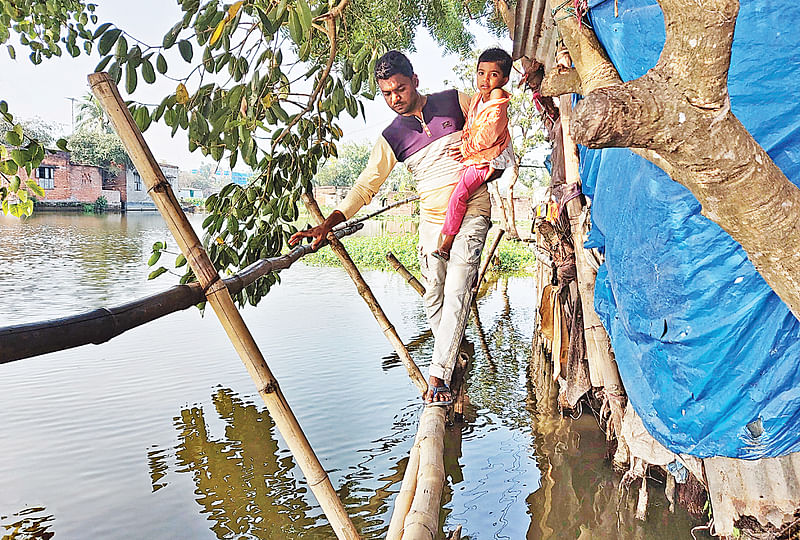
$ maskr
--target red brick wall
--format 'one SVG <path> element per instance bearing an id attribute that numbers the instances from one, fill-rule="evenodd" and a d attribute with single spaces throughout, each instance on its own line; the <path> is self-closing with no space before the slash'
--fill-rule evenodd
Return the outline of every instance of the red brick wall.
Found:
<path id="1" fill-rule="evenodd" d="M 127 203 L 127 173 L 125 168 L 123 167 L 122 171 L 116 175 L 111 175 L 105 172 L 105 178 L 103 182 L 103 188 L 106 190 L 112 190 L 120 192 L 120 202 Z"/>

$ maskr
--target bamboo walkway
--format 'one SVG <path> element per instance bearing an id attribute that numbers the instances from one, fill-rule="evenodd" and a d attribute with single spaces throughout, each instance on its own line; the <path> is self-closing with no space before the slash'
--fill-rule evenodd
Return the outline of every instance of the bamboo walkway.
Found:
<path id="1" fill-rule="evenodd" d="M 198 279 L 196 283 L 175 286 L 165 291 L 121 305 L 61 318 L 0 328 L 0 364 L 88 344 L 103 343 L 125 332 L 171 313 L 189 308 L 205 300 L 211 305 L 254 381 L 276 426 L 286 442 L 338 538 L 357 539 L 359 535 L 290 408 L 231 297 L 266 274 L 287 268 L 313 250 L 310 245 L 300 245 L 283 255 L 258 261 L 230 278 L 222 279 L 214 268 L 119 94 L 118 90 L 106 73 L 89 75 L 90 87 L 108 115 L 181 250 Z M 445 424 L 451 413 L 456 421 L 462 419 L 467 359 L 459 356 L 459 346 L 454 346 L 450 353 L 456 366 L 451 384 L 456 403 L 450 407 L 426 407 L 421 416 L 418 430 L 391 520 L 388 537 L 408 540 L 437 539 L 444 477 L 443 453 Z M 418 199 L 413 197 L 384 207 L 361 218 L 340 224 L 328 236 L 328 242 L 339 258 L 420 392 L 427 391 L 427 382 L 339 239 L 362 229 L 364 221 L 389 209 Z M 421 296 L 426 288 L 389 252 L 387 260 Z M 473 301 L 502 234 L 500 230 L 480 271 L 473 293 Z M 304 203 L 318 223 L 324 218 L 311 194 L 303 196 Z M 470 302 L 459 317 L 458 326 L 463 334 L 471 308 Z M 450 538 L 460 538 L 460 525 Z"/>

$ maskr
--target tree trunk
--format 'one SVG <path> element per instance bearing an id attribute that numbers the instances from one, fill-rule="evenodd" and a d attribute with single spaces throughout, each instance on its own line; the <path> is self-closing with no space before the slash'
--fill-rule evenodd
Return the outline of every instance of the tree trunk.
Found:
<path id="1" fill-rule="evenodd" d="M 796 317 L 800 318 L 800 231 L 798 224 L 800 191 L 782 172 L 732 113 L 727 88 L 727 77 L 738 4 L 737 0 L 710 0 L 700 9 L 691 0 L 659 0 L 665 20 L 666 41 L 657 65 L 641 78 L 622 84 L 592 31 L 585 26 L 580 27 L 573 16 L 558 21 L 559 30 L 571 54 L 586 97 L 576 108 L 571 124 L 576 141 L 590 148 L 628 147 L 660 167 L 674 180 L 688 188 L 701 204 L 704 215 L 719 225 L 741 244 L 756 269 Z M 559 0 L 551 0 L 551 7 L 558 8 Z"/>

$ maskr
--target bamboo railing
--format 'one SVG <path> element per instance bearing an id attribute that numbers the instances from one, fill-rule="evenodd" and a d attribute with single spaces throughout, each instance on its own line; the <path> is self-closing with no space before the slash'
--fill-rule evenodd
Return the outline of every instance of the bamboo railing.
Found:
<path id="1" fill-rule="evenodd" d="M 117 306 L 108 308 L 103 307 L 89 312 L 61 318 L 0 328 L 0 364 L 32 357 L 39 355 L 89 344 L 101 344 L 132 329 L 174 312 L 189 308 L 203 301 L 206 297 L 199 282 L 185 285 L 177 285 L 159 293 Z M 270 272 L 286 269 L 299 259 L 313 251 L 310 245 L 300 245 L 283 255 L 258 261 L 223 281 L 230 293 L 235 294 Z M 358 223 L 336 231 L 336 238 L 342 238 L 363 228 L 363 224 Z"/>
<path id="2" fill-rule="evenodd" d="M 212 307 L 255 383 L 277 428 L 286 442 L 338 538 L 358 539 L 359 535 L 332 486 L 329 478 L 310 445 L 259 349 L 231 298 L 229 291 L 214 267 L 148 147 L 110 77 L 105 73 L 94 73 L 88 77 L 91 89 L 112 122 L 138 172 L 147 185 L 152 197 L 204 291 L 208 302 Z"/>

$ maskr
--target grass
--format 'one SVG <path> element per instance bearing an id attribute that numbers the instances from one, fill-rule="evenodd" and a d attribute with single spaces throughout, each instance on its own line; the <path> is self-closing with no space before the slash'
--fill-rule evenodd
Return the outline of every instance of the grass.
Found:
<path id="1" fill-rule="evenodd" d="M 417 254 L 417 244 L 418 236 L 414 234 L 401 234 L 400 235 L 369 237 L 364 236 L 344 238 L 343 242 L 354 262 L 361 268 L 379 269 L 386 270 L 391 269 L 385 257 L 388 251 L 392 251 L 405 267 L 411 271 L 419 271 L 419 264 Z M 534 267 L 535 258 L 530 250 L 524 243 L 510 241 L 503 239 L 498 248 L 498 254 L 500 263 L 498 271 L 509 273 L 526 274 L 531 273 Z M 306 265 L 315 266 L 339 266 L 339 260 L 330 249 L 324 248 L 318 252 L 304 257 L 303 261 Z"/>

